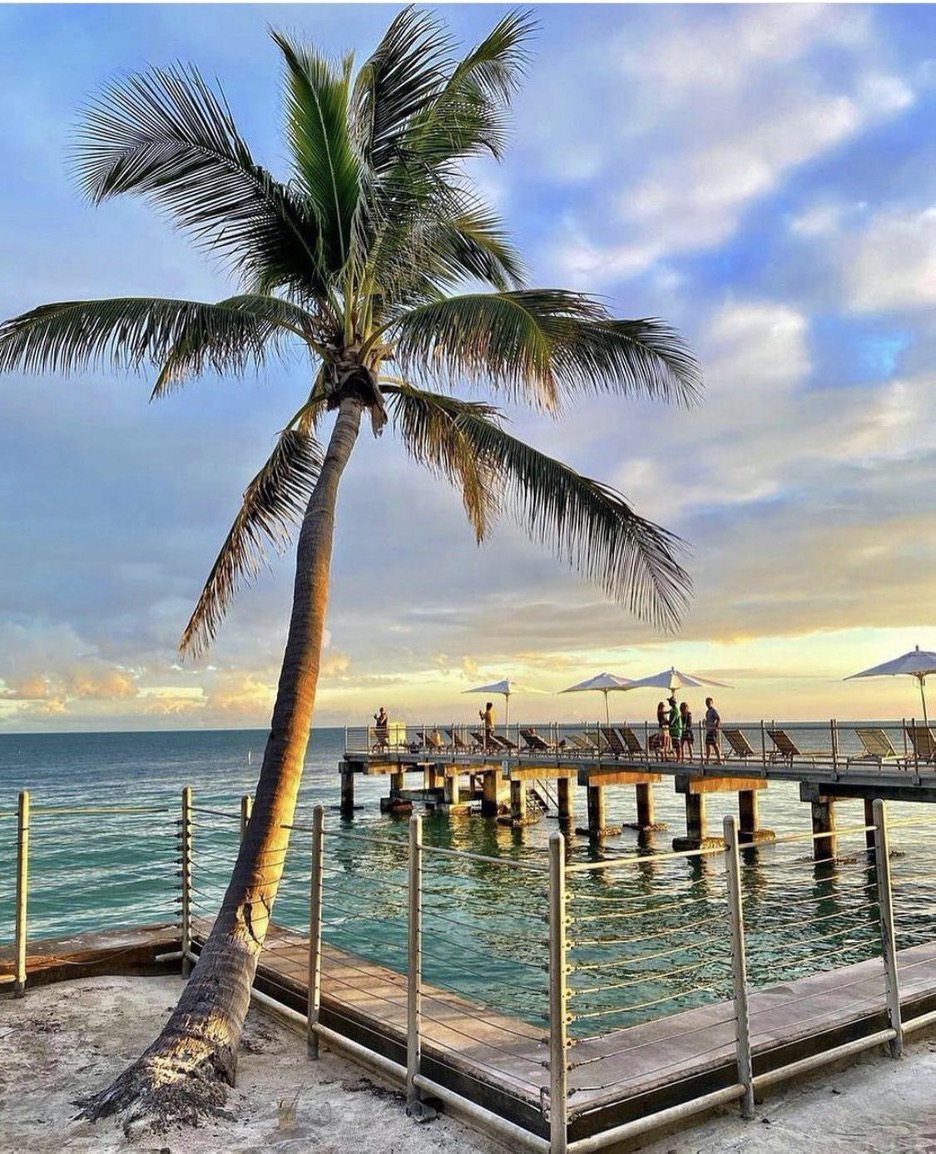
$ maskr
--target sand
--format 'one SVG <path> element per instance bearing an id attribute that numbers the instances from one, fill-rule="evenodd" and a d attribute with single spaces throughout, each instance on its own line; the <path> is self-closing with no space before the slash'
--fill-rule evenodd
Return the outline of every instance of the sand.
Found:
<path id="1" fill-rule="evenodd" d="M 167 1017 L 179 990 L 179 979 L 105 977 L 34 988 L 22 999 L 0 999 L 0 1150 L 3 1154 L 30 1151 L 136 1151 L 142 1154 L 215 1154 L 221 1151 L 334 1154 L 340 1150 L 378 1154 L 422 1154 L 442 1150 L 460 1154 L 502 1154 L 507 1148 L 448 1116 L 420 1124 L 405 1115 L 402 1093 L 325 1048 L 317 1062 L 307 1060 L 304 1036 L 257 1008 L 249 1014 L 239 1063 L 238 1084 L 228 1099 L 229 1118 L 186 1130 L 128 1140 L 113 1120 L 93 1125 L 74 1121 L 73 1099 L 103 1087 L 152 1040 Z M 773 1093 L 759 1108 L 756 1120 L 744 1123 L 733 1111 L 723 1111 L 639 1147 L 648 1154 L 687 1154 L 698 1151 L 743 1151 L 747 1154 L 851 1154 L 855 1152 L 936 1154 L 936 1041 L 923 1039 L 909 1045 L 903 1059 L 894 1062 L 875 1050 L 847 1069 L 828 1070 Z"/>

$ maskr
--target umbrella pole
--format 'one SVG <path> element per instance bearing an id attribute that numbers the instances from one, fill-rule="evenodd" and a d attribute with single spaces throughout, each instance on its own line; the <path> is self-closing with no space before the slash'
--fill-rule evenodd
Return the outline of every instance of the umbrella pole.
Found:
<path id="1" fill-rule="evenodd" d="M 608 691 L 604 691 L 605 702 L 606 708 L 606 725 L 610 728 L 609 705 L 609 696 Z"/>
<path id="2" fill-rule="evenodd" d="M 924 720 L 925 729 L 929 730 L 925 694 L 925 675 L 921 675 L 919 679 Z"/>

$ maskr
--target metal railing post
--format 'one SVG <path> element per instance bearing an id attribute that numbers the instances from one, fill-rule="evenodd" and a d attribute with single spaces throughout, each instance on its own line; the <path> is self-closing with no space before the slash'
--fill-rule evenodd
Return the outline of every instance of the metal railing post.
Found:
<path id="1" fill-rule="evenodd" d="M 27 977 L 27 942 L 28 926 L 27 913 L 28 891 L 28 866 L 30 803 L 28 791 L 20 791 L 18 799 L 15 939 L 14 997 L 24 997 Z"/>
<path id="2" fill-rule="evenodd" d="M 313 809 L 312 847 L 311 854 L 309 936 L 308 992 L 307 1011 L 307 1052 L 310 1059 L 317 1059 L 319 1055 L 319 1037 L 317 1028 L 319 1022 L 321 994 L 321 964 L 324 845 L 324 806 L 316 805 Z"/>
<path id="3" fill-rule="evenodd" d="M 421 1072 L 422 1043 L 421 1028 L 422 936 L 422 873 L 423 843 L 422 820 L 419 814 L 413 814 L 410 819 L 409 828 L 408 900 L 407 1043 L 406 1093 L 408 1113 L 421 1113 L 422 1109 L 415 1080 Z"/>
<path id="4" fill-rule="evenodd" d="M 740 860 L 738 846 L 737 822 L 734 815 L 728 814 L 723 820 L 724 833 L 732 962 L 732 980 L 735 1017 L 738 1082 L 746 1088 L 741 1100 L 741 1116 L 747 1120 L 754 1116 L 754 1088 L 750 1033 L 743 912 L 740 878 Z"/>
<path id="5" fill-rule="evenodd" d="M 252 810 L 252 799 L 249 793 L 241 796 L 240 813 L 240 840 L 243 842 Z"/>
<path id="6" fill-rule="evenodd" d="M 186 785 L 182 792 L 181 830 L 180 839 L 181 861 L 181 950 L 182 954 L 181 969 L 183 978 L 187 978 L 191 971 L 192 923 L 191 915 L 192 903 L 193 838 L 192 788 Z"/>
<path id="7" fill-rule="evenodd" d="M 549 1086 L 550 1154 L 565 1154 L 567 1147 L 568 1015 L 567 1011 L 568 997 L 566 965 L 566 898 L 565 875 L 565 841 L 560 831 L 553 831 L 549 837 Z"/>
<path id="8" fill-rule="evenodd" d="M 903 1047 L 903 1034 L 898 967 L 893 914 L 889 851 L 889 841 L 886 820 L 886 802 L 876 798 L 873 803 L 876 878 L 882 945 L 882 959 L 884 964 L 886 1003 L 889 1023 L 895 1032 L 895 1037 L 889 1041 L 889 1048 L 892 1058 L 900 1057 Z"/>

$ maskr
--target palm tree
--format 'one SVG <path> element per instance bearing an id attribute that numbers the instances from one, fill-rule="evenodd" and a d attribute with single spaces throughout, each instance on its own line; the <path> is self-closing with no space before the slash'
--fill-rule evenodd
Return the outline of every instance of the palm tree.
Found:
<path id="1" fill-rule="evenodd" d="M 376 435 L 388 424 L 414 459 L 456 487 L 479 543 L 502 511 L 512 513 L 526 531 L 634 612 L 662 627 L 673 626 L 684 606 L 690 583 L 675 557 L 681 544 L 672 534 L 636 515 L 621 495 L 510 436 L 497 407 L 455 396 L 459 384 L 485 384 L 492 394 L 553 414 L 593 393 L 643 395 L 688 405 L 701 387 L 696 363 L 678 335 L 658 320 L 617 320 L 598 301 L 574 292 L 526 287 L 517 253 L 465 173 L 464 161 L 481 154 L 502 155 L 506 107 L 522 73 L 532 21 L 524 11 L 503 17 L 483 41 L 459 60 L 445 28 L 433 17 L 408 7 L 395 17 L 376 50 L 355 73 L 352 57 L 337 64 L 275 32 L 286 76 L 285 126 L 293 170 L 280 182 L 253 160 L 222 95 L 189 66 L 154 70 L 117 81 L 91 106 L 77 142 L 77 168 L 84 192 L 96 203 L 124 193 L 146 197 L 232 270 L 240 291 L 214 304 L 147 297 L 68 302 L 41 306 L 0 325 L 0 370 L 74 372 L 105 360 L 120 368 L 154 366 L 156 398 L 205 371 L 239 375 L 298 345 L 311 365 L 309 396 L 282 428 L 269 459 L 249 485 L 179 645 L 183 653 L 199 654 L 209 644 L 239 584 L 254 573 L 267 545 L 280 546 L 299 525 L 294 593 L 288 637 L 252 816 L 215 926 L 174 1013 L 159 1038 L 112 1085 L 83 1104 L 90 1119 L 120 1110 L 147 1121 L 186 1120 L 220 1105 L 233 1078 L 239 1037 L 286 850 L 311 725 L 326 610 L 337 492 L 366 411 Z M 336 414 L 324 452 L 316 436 L 330 412 Z"/>

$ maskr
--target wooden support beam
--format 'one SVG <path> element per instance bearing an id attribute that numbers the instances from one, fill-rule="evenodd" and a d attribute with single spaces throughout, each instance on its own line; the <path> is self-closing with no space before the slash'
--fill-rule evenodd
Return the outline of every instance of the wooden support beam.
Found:
<path id="1" fill-rule="evenodd" d="M 707 774 L 703 776 L 677 774 L 675 778 L 675 792 L 689 795 L 720 792 L 748 792 L 767 788 L 768 782 L 764 779 L 744 777 L 712 776 Z"/>
<path id="2" fill-rule="evenodd" d="M 593 787 L 602 787 L 608 785 L 632 785 L 648 784 L 662 781 L 662 774 L 653 772 L 599 767 L 588 767 L 577 770 L 577 781 L 580 786 Z"/>
<path id="3" fill-rule="evenodd" d="M 513 781 L 519 781 L 547 779 L 551 780 L 556 779 L 560 780 L 573 777 L 579 772 L 575 766 L 566 765 L 560 766 L 552 764 L 540 765 L 523 764 L 525 765 L 509 765 L 508 769 L 509 779 Z"/>

